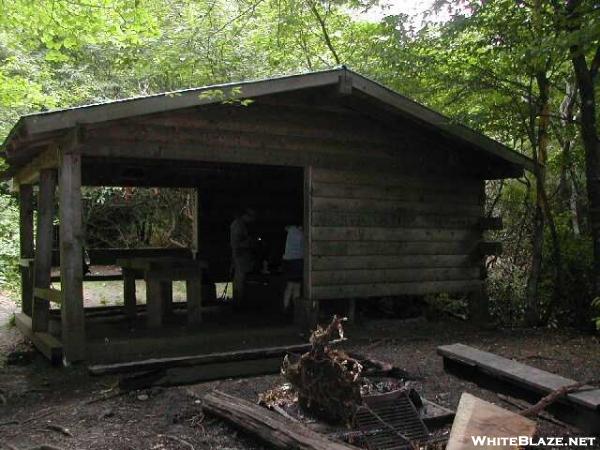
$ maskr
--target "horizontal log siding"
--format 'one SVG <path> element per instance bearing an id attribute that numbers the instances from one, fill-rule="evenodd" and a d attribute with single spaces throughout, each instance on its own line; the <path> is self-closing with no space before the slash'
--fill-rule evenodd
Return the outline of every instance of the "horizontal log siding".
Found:
<path id="1" fill-rule="evenodd" d="M 312 221 L 310 250 L 312 259 L 311 270 L 312 296 L 319 299 L 426 294 L 430 293 L 471 291 L 481 287 L 481 262 L 477 255 L 477 247 L 482 238 L 479 223 L 483 213 L 483 181 L 460 178 L 409 177 L 392 173 L 357 172 L 314 169 L 311 192 Z"/>

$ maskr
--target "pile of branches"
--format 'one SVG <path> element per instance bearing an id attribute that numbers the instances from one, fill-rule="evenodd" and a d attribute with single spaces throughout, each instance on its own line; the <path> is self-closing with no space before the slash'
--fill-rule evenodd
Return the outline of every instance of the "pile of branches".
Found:
<path id="1" fill-rule="evenodd" d="M 357 408 L 362 404 L 361 391 L 361 373 L 363 368 L 359 361 L 351 357 L 343 351 L 331 348 L 329 344 L 337 334 L 341 340 L 344 336 L 342 325 L 344 319 L 334 316 L 333 320 L 326 328 L 318 327 L 310 336 L 311 349 L 299 357 L 296 361 L 292 361 L 289 355 L 285 357 L 282 367 L 282 374 L 293 386 L 297 392 L 300 406 L 325 421 L 351 423 Z"/>

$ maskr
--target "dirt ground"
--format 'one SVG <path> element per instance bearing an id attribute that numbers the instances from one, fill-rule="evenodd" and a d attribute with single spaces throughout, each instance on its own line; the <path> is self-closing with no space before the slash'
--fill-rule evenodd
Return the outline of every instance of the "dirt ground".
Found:
<path id="1" fill-rule="evenodd" d="M 10 352 L 16 350 L 25 352 L 18 364 L 5 365 L 0 371 L 0 448 L 25 449 L 45 444 L 62 449 L 241 449 L 268 449 L 224 422 L 202 413 L 202 395 L 216 388 L 256 401 L 258 393 L 281 382 L 279 375 L 237 380 L 226 380 L 181 387 L 163 388 L 119 394 L 116 376 L 90 377 L 84 367 L 54 368 L 20 339 L 13 328 L 0 325 L 0 361 Z M 465 323 L 449 319 L 431 323 L 424 319 L 405 320 L 370 320 L 348 331 L 349 341 L 345 348 L 393 363 L 424 380 L 415 385 L 425 397 L 453 410 L 457 406 L 461 393 L 466 391 L 510 409 L 515 409 L 501 400 L 497 395 L 444 373 L 441 358 L 435 353 L 438 345 L 460 342 L 503 355 L 546 370 L 579 380 L 597 379 L 600 372 L 600 342 L 598 337 L 566 331 L 518 329 L 483 331 L 471 328 Z M 540 434 L 548 436 L 578 434 L 577 430 L 539 419 Z M 8 320 L 5 304 L 0 320 Z"/>

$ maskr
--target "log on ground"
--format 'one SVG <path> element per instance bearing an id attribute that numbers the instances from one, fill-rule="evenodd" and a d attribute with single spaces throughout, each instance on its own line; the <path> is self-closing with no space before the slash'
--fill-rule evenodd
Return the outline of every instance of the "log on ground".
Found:
<path id="1" fill-rule="evenodd" d="M 292 448 L 303 450 L 349 450 L 357 448 L 343 443 L 330 440 L 325 436 L 309 429 L 300 423 L 292 422 L 284 417 L 265 408 L 239 398 L 232 396 L 220 391 L 212 391 L 204 397 L 204 409 L 209 412 L 228 421 L 274 446 L 275 448 L 286 449 Z"/>

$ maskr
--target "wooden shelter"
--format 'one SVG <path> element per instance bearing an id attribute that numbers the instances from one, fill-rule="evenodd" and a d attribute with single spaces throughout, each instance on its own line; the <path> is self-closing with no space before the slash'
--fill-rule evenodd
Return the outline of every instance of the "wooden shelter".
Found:
<path id="1" fill-rule="evenodd" d="M 228 219 L 218 215 L 223 206 L 240 201 L 260 207 L 275 230 L 300 216 L 304 225 L 306 246 L 302 306 L 305 319 L 314 319 L 321 303 L 331 300 L 453 292 L 471 293 L 473 317 L 484 317 L 486 309 L 484 257 L 498 251 L 499 244 L 485 241 L 484 230 L 501 226 L 501 220 L 484 216 L 484 180 L 519 177 L 524 169 L 533 170 L 533 161 L 508 148 L 344 67 L 338 69 L 257 81 L 219 85 L 22 116 L 4 143 L 4 156 L 9 167 L 5 174 L 19 191 L 23 312 L 17 316 L 19 327 L 51 358 L 62 355 L 65 361 L 109 360 L 123 348 L 136 348 L 136 340 L 125 332 L 121 339 L 94 331 L 93 319 L 103 311 L 83 307 L 83 262 L 82 186 L 195 187 L 198 204 L 191 250 L 162 250 L 88 249 L 92 258 L 107 264 L 132 256 L 179 257 L 205 261 L 214 281 L 228 278 L 227 252 L 215 250 L 227 245 Z M 155 279 L 154 291 L 168 291 L 167 280 L 184 279 L 196 297 L 194 323 L 200 323 L 204 307 L 188 266 L 171 268 L 170 278 Z M 144 335 L 155 352 L 168 352 L 165 341 L 190 342 L 186 333 L 172 337 Z M 54 204 L 58 204 L 60 256 L 52 258 Z M 50 288 L 53 261 L 60 266 L 60 290 Z M 156 318 L 167 306 L 159 302 L 146 312 Z M 127 293 L 126 276 L 125 315 L 137 312 Z M 34 240 L 33 209 L 37 202 L 36 236 Z M 276 334 L 273 327 L 264 330 L 271 340 Z M 60 304 L 60 313 L 49 308 L 50 303 Z"/>

